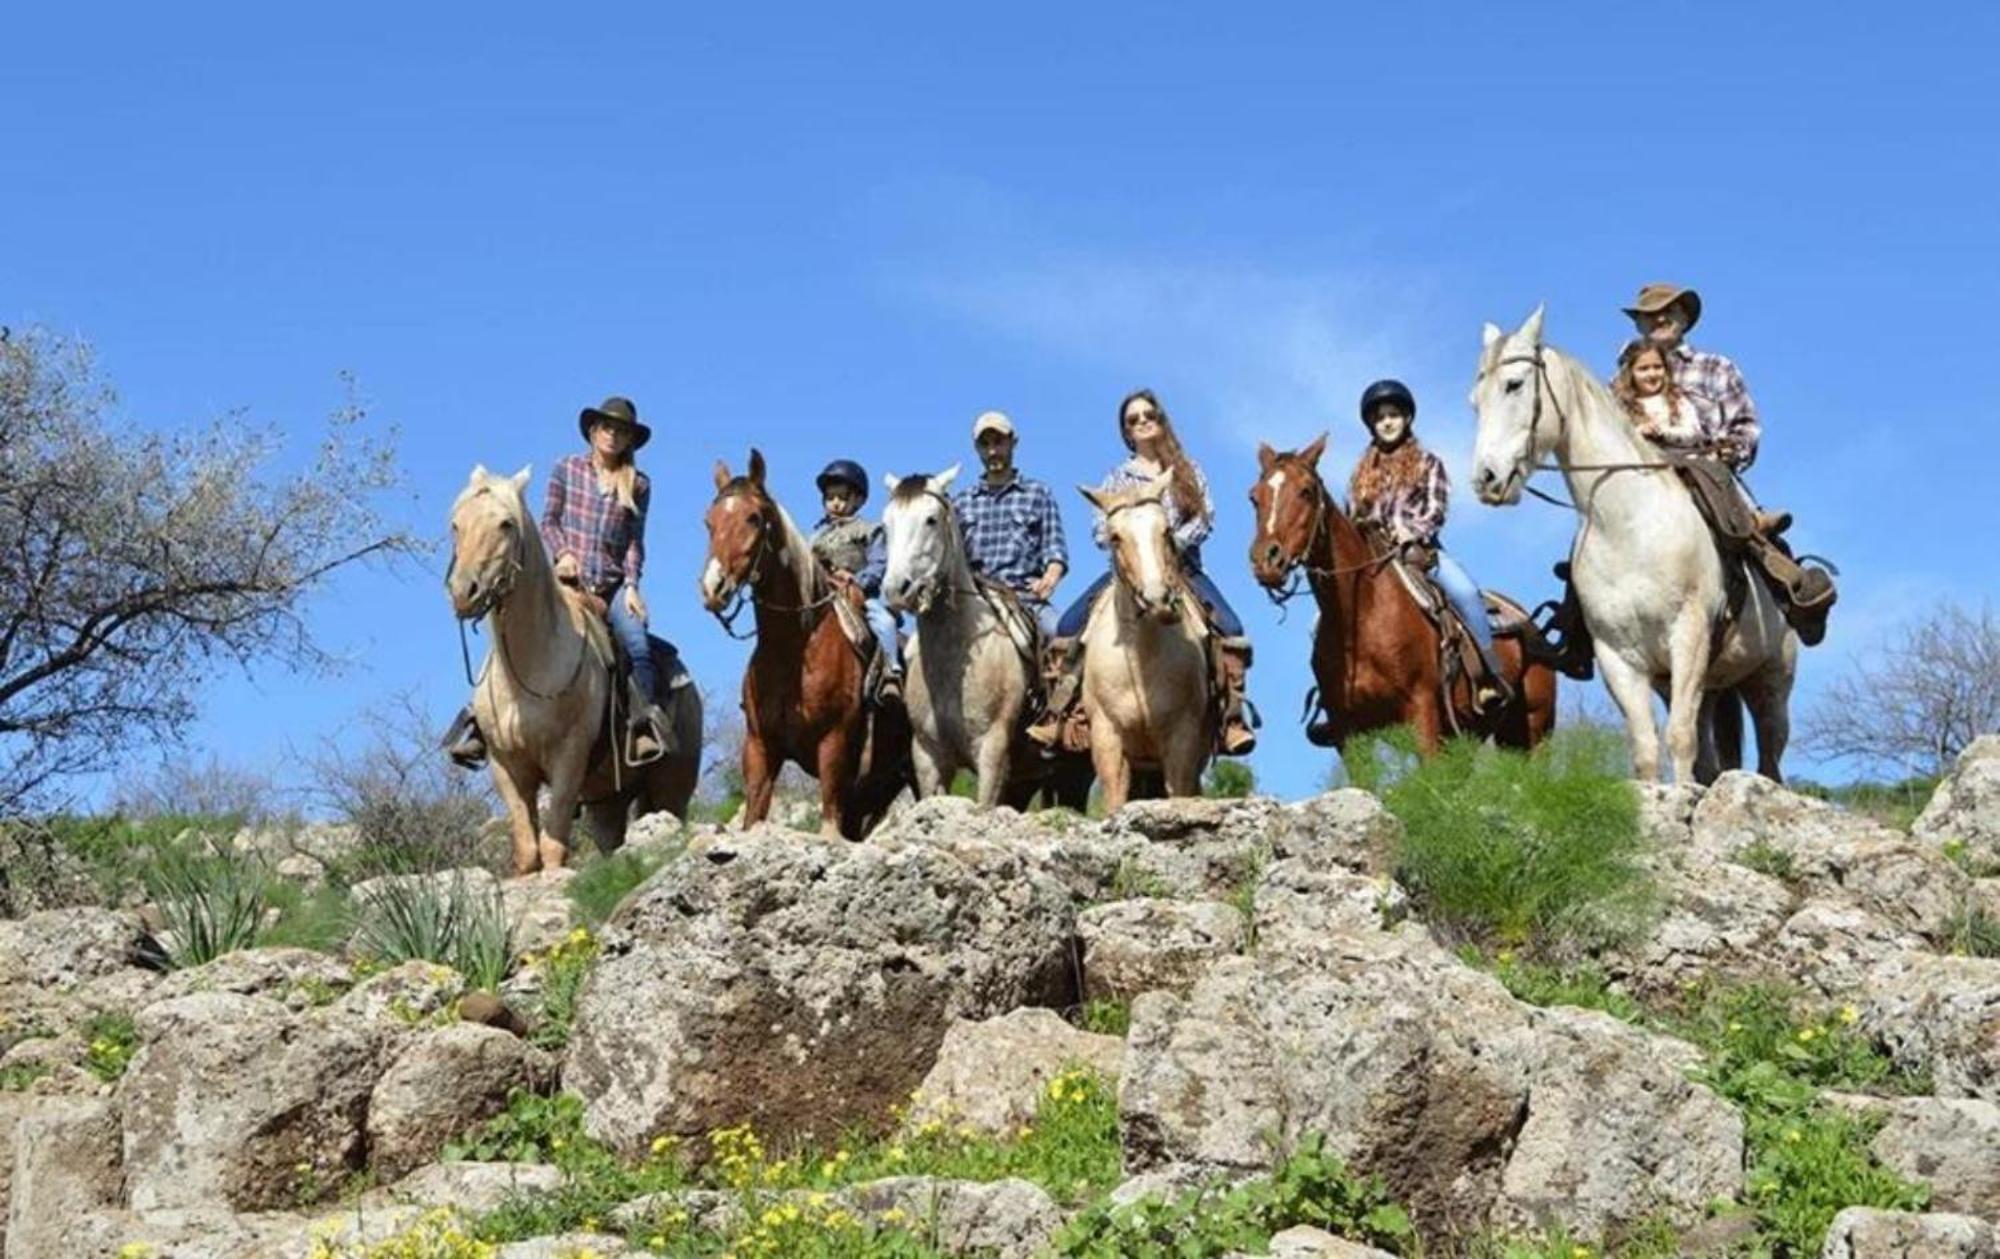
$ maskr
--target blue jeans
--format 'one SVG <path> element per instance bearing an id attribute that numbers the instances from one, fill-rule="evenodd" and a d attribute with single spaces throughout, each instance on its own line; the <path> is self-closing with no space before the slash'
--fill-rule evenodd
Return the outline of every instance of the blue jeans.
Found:
<path id="1" fill-rule="evenodd" d="M 901 669 L 897 622 L 895 616 L 878 597 L 865 600 L 864 613 L 868 624 L 875 635 L 887 667 L 897 670 Z"/>
<path id="2" fill-rule="evenodd" d="M 612 590 L 607 598 L 609 629 L 630 659 L 634 682 L 648 697 L 656 697 L 657 678 L 648 635 L 645 624 L 632 614 L 626 605 L 625 586 L 621 584 Z"/>
<path id="3" fill-rule="evenodd" d="M 1224 637 L 1242 637 L 1245 631 L 1238 615 L 1209 576 L 1199 568 L 1190 568 L 1185 575 L 1197 598 L 1210 609 L 1215 628 Z M 1071 638 L 1079 636 L 1087 625 L 1090 610 L 1098 596 L 1114 579 L 1108 570 L 1096 578 L 1067 608 L 1058 622 L 1056 636 Z"/>
<path id="4" fill-rule="evenodd" d="M 1489 617 L 1479 588 L 1463 567 L 1441 549 L 1438 553 L 1434 577 L 1473 636 L 1490 670 L 1499 672 L 1493 653 L 1493 640 Z"/>

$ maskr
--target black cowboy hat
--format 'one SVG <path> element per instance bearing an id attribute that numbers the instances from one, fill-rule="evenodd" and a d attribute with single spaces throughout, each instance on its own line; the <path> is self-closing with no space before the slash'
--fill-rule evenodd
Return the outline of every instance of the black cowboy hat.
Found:
<path id="1" fill-rule="evenodd" d="M 579 430 L 588 442 L 593 425 L 599 424 L 622 425 L 633 433 L 632 449 L 637 450 L 650 440 L 651 428 L 639 421 L 636 407 L 627 397 L 611 396 L 598 406 L 582 409 L 579 418 Z"/>

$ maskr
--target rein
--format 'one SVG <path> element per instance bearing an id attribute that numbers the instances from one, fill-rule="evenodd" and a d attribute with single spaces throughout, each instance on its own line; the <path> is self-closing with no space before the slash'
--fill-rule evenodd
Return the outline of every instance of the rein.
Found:
<path id="1" fill-rule="evenodd" d="M 1531 363 L 1535 368 L 1536 386 L 1530 424 L 1530 453 L 1540 448 L 1539 429 L 1544 412 L 1543 401 L 1545 393 L 1556 416 L 1558 441 L 1567 438 L 1568 418 L 1554 392 L 1543 347 L 1537 345 L 1532 354 L 1516 354 L 1502 357 L 1479 376 L 1483 379 L 1492 369 L 1515 363 Z M 1530 477 L 1537 472 L 1607 472 L 1674 469 L 1685 463 L 1682 459 L 1669 458 L 1661 460 L 1581 464 L 1532 463 L 1529 468 Z M 1542 491 L 1523 481 L 1522 490 L 1547 503 L 1573 511 L 1583 510 L 1577 504 Z"/>
<path id="2" fill-rule="evenodd" d="M 746 632 L 738 632 L 734 626 L 747 606 L 784 614 L 793 614 L 813 612 L 832 603 L 839 595 L 839 588 L 830 588 L 822 597 L 797 606 L 777 604 L 759 597 L 756 590 L 763 577 L 764 565 L 772 549 L 772 534 L 779 521 L 776 505 L 772 500 L 773 511 L 758 531 L 758 542 L 752 558 L 749 572 L 733 593 L 727 605 L 712 613 L 729 637 L 738 641 L 747 641 L 758 637 L 755 627 Z M 718 494 L 711 502 L 711 508 L 730 494 Z"/>
<path id="3" fill-rule="evenodd" d="M 493 617 L 494 653 L 508 674 L 524 693 L 541 700 L 553 701 L 573 687 L 582 670 L 585 659 L 591 653 L 587 634 L 583 635 L 576 654 L 576 662 L 568 679 L 552 693 L 544 693 L 535 689 L 512 663 L 504 631 L 500 626 L 498 615 L 507 599 L 512 595 L 520 575 L 525 570 L 517 552 L 525 543 L 525 535 L 520 535 L 507 555 L 507 565 L 500 581 L 495 583 L 492 594 L 476 618 L 458 618 L 463 668 L 468 685 L 476 687 L 485 680 L 485 674 L 475 677 L 472 670 L 466 626 L 468 619 Z M 447 583 L 456 562 L 456 557 L 447 571 Z"/>
<path id="4" fill-rule="evenodd" d="M 1308 591 L 1312 578 L 1329 579 L 1380 568 L 1393 559 L 1394 551 L 1388 551 L 1357 564 L 1320 567 L 1306 562 L 1303 556 L 1309 555 L 1317 544 L 1328 532 L 1328 513 L 1334 509 L 1323 482 L 1315 476 L 1320 485 L 1321 507 L 1315 515 L 1314 529 L 1299 557 L 1289 560 L 1285 584 L 1276 589 L 1264 587 L 1265 596 L 1281 611 L 1281 622 L 1289 602 Z"/>

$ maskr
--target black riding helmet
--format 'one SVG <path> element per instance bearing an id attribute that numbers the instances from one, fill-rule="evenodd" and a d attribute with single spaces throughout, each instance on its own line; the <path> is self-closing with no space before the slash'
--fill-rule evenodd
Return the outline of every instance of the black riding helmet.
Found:
<path id="1" fill-rule="evenodd" d="M 865 469 L 855 461 L 844 459 L 837 459 L 827 464 L 816 479 L 816 485 L 823 496 L 831 484 L 845 484 L 858 492 L 861 501 L 865 502 L 869 492 L 868 479 Z"/>
<path id="2" fill-rule="evenodd" d="M 1372 428 L 1374 409 L 1383 402 L 1394 402 L 1399 403 L 1414 424 L 1417 411 L 1416 401 L 1407 386 L 1395 379 L 1383 379 L 1370 384 L 1361 395 L 1359 407 L 1360 417 L 1365 426 Z"/>

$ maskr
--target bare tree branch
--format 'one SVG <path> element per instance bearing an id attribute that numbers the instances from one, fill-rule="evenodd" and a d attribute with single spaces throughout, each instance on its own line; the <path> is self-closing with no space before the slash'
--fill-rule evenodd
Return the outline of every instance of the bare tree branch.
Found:
<path id="1" fill-rule="evenodd" d="M 1851 758 L 1875 769 L 1910 774 L 1941 776 L 1974 738 L 2000 728 L 2000 622 L 1989 607 L 1974 613 L 1946 601 L 1899 629 L 1876 655 L 1856 662 L 1827 692 L 1801 723 L 1800 744 L 1822 759 Z"/>

